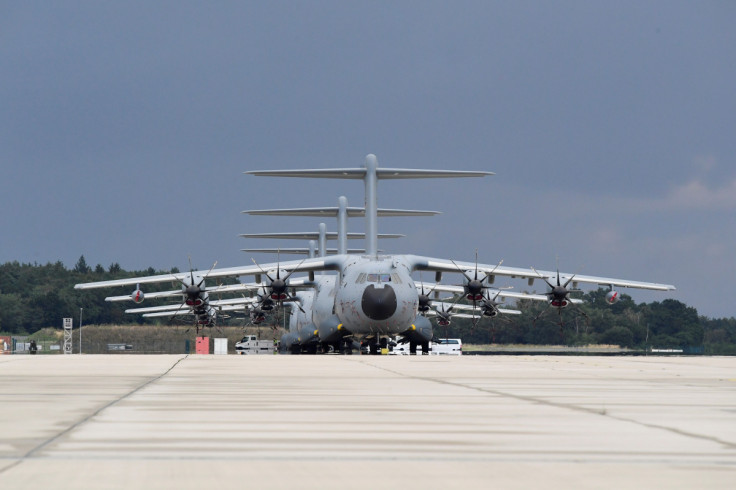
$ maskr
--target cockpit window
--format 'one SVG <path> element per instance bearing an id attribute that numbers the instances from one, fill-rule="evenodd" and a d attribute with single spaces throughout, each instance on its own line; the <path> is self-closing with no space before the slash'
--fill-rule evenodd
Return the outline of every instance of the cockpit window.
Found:
<path id="1" fill-rule="evenodd" d="M 370 282 L 391 282 L 391 274 L 367 274 L 367 281 Z"/>

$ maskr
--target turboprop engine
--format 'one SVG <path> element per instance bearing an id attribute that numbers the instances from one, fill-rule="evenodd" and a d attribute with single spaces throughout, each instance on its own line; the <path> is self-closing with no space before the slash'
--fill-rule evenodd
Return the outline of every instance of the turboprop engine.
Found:
<path id="1" fill-rule="evenodd" d="M 290 271 L 282 270 L 279 265 L 275 270 L 264 271 L 262 268 L 261 273 L 266 276 L 267 279 L 264 284 L 264 288 L 271 300 L 278 301 L 280 305 L 285 300 L 290 300 L 293 298 L 288 293 L 289 282 L 288 281 L 291 276 L 304 261 L 306 258 L 298 264 L 296 268 Z M 260 270 L 260 267 L 257 262 L 253 258 L 253 262 Z M 256 275 L 256 281 L 260 282 L 260 275 Z"/>
<path id="2" fill-rule="evenodd" d="M 613 304 L 617 303 L 620 299 L 620 295 L 618 291 L 612 290 L 607 293 L 605 298 L 607 303 L 609 304 Z"/>
<path id="3" fill-rule="evenodd" d="M 191 272 L 191 283 L 189 284 L 182 283 L 184 293 L 186 297 L 184 302 L 189 306 L 200 307 L 204 302 L 204 290 L 202 286 L 204 285 L 204 279 L 199 276 L 195 276 Z"/>
<path id="4" fill-rule="evenodd" d="M 462 273 L 465 277 L 464 285 L 465 289 L 466 299 L 473 301 L 480 301 L 483 297 L 484 284 L 483 283 L 487 277 L 484 273 L 482 278 L 478 280 L 478 271 L 469 270 Z M 470 277 L 472 273 L 473 277 Z"/>
<path id="5" fill-rule="evenodd" d="M 268 271 L 266 275 L 269 280 L 268 283 L 268 287 L 270 291 L 270 298 L 273 300 L 282 301 L 288 298 L 287 290 L 288 284 L 288 279 L 291 274 L 283 270 L 283 279 L 282 277 L 282 269 Z M 272 279 L 272 275 L 276 277 Z"/>

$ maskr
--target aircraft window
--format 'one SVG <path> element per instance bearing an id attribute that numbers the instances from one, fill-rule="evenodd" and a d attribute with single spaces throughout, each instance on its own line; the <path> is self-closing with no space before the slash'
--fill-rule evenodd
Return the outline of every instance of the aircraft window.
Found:
<path id="1" fill-rule="evenodd" d="M 370 282 L 391 282 L 391 274 L 367 274 L 367 281 Z"/>

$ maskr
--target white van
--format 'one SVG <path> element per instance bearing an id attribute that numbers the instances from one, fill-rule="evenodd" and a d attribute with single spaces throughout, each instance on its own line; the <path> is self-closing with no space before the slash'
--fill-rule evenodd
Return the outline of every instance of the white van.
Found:
<path id="1" fill-rule="evenodd" d="M 257 336 L 253 335 L 246 335 L 241 341 L 236 343 L 235 346 L 236 353 L 242 355 L 265 354 L 275 354 L 276 349 L 277 347 L 274 341 L 268 340 L 259 340 Z"/>
<path id="2" fill-rule="evenodd" d="M 438 341 L 431 344 L 431 349 L 430 354 L 435 355 L 462 355 L 462 343 L 461 339 L 450 339 L 446 338 L 444 339 L 438 339 Z"/>

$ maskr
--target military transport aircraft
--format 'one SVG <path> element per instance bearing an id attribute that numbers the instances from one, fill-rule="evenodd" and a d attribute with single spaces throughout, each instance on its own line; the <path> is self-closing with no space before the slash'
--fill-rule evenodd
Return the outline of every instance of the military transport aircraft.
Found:
<path id="1" fill-rule="evenodd" d="M 268 271 L 271 278 L 280 277 L 279 281 L 271 279 L 266 281 L 273 297 L 287 290 L 291 274 L 297 272 L 336 271 L 337 275 L 327 276 L 315 286 L 313 320 L 321 342 L 332 346 L 351 346 L 354 338 L 363 338 L 373 345 L 385 345 L 388 336 L 401 335 L 413 345 L 421 344 L 424 350 L 433 336 L 432 327 L 428 319 L 418 312 L 418 291 L 412 276 L 413 271 L 434 271 L 438 283 L 442 274 L 463 272 L 470 294 L 479 299 L 498 276 L 527 280 L 530 287 L 537 278 L 547 282 L 558 277 L 565 284 L 572 283 L 574 289 L 582 283 L 621 287 L 667 291 L 675 289 L 672 285 L 638 281 L 482 264 L 413 255 L 380 255 L 377 246 L 377 182 L 384 179 L 480 177 L 494 174 L 488 172 L 379 168 L 375 154 L 366 156 L 365 166 L 356 168 L 250 171 L 244 173 L 258 176 L 357 179 L 364 181 L 365 194 L 366 250 L 364 255 L 339 254 L 334 256 L 310 258 L 298 261 L 216 269 L 202 275 L 203 279 L 255 275 L 258 283 L 258 277 Z M 79 284 L 74 288 L 83 289 L 156 283 L 182 279 L 187 275 L 180 273 Z M 554 307 L 564 307 L 570 301 L 560 302 L 552 290 L 547 299 Z"/>

